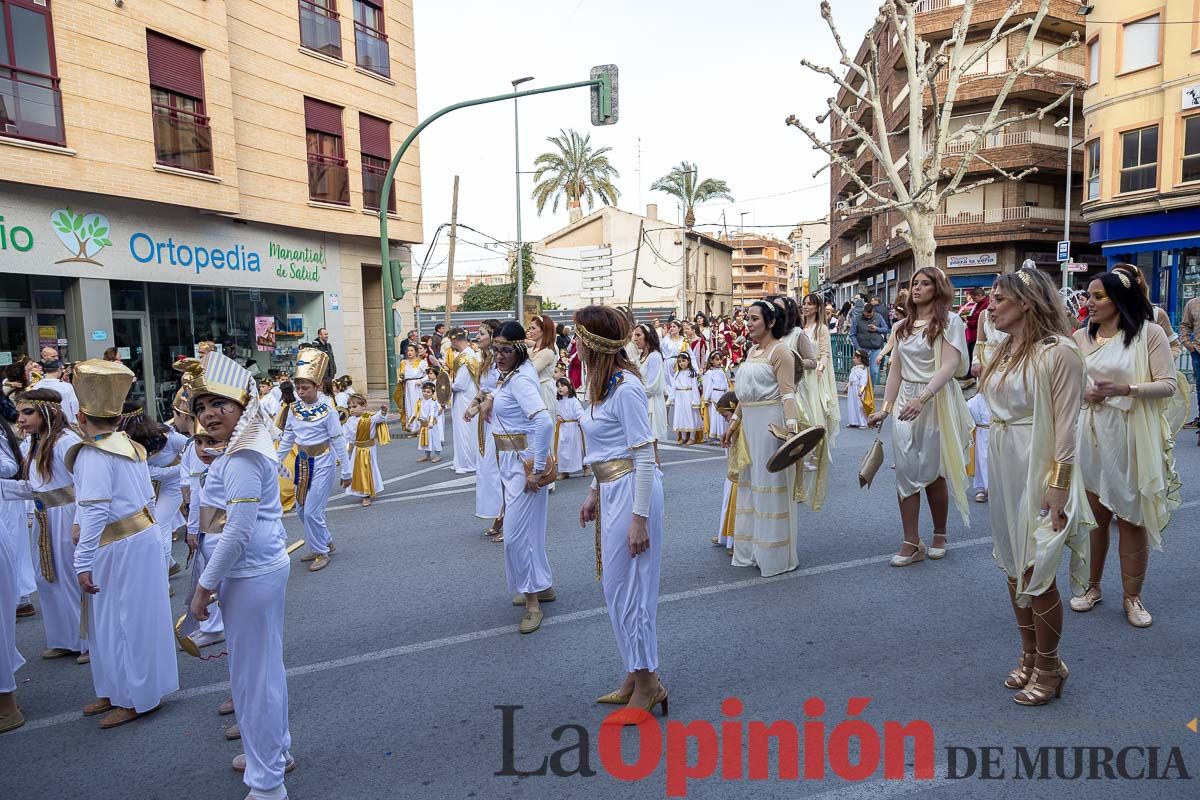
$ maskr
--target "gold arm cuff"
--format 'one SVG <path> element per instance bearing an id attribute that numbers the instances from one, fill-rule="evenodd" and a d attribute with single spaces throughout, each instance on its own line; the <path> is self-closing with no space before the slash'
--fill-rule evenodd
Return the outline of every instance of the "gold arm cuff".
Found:
<path id="1" fill-rule="evenodd" d="M 891 401 L 885 401 L 882 405 L 881 409 L 884 414 L 891 414 L 895 404 Z"/>
<path id="2" fill-rule="evenodd" d="M 1055 461 L 1053 462 L 1049 481 L 1049 487 L 1064 490 L 1069 489 L 1073 470 L 1073 464 Z"/>
<path id="3" fill-rule="evenodd" d="M 1129 394 L 1130 397 L 1137 398 L 1139 395 L 1141 387 L 1137 384 L 1131 384 L 1129 388 L 1130 389 Z"/>
<path id="4" fill-rule="evenodd" d="M 227 505 L 230 505 L 242 503 L 255 503 L 260 502 L 260 497 L 243 497 L 241 498 L 235 498 L 227 501 Z"/>
<path id="5" fill-rule="evenodd" d="M 922 404 L 926 404 L 933 399 L 934 395 L 926 389 L 919 394 L 918 399 Z"/>

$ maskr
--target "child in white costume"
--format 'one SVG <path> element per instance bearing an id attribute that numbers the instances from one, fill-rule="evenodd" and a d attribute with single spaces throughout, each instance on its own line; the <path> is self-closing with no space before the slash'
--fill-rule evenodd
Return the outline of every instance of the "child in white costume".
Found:
<path id="1" fill-rule="evenodd" d="M 853 358 L 853 366 L 848 377 L 847 390 L 847 428 L 866 428 L 868 424 L 867 414 L 864 407 L 862 395 L 870 379 L 869 371 L 866 361 L 867 356 L 860 351 L 855 351 Z"/>
<path id="2" fill-rule="evenodd" d="M 989 429 L 991 419 L 990 410 L 982 393 L 977 393 L 967 402 L 967 406 L 976 424 L 974 436 L 974 475 L 975 501 L 980 503 L 988 501 L 988 463 Z"/>
<path id="3" fill-rule="evenodd" d="M 348 417 L 342 428 L 348 444 L 348 456 L 352 465 L 351 485 L 346 489 L 346 495 L 362 498 L 362 506 L 369 506 L 372 498 L 383 490 L 384 485 L 378 464 L 376 446 L 391 443 L 390 434 L 387 427 L 387 410 L 385 405 L 374 415 L 367 414 L 367 400 L 358 394 L 350 394 L 347 401 Z"/>
<path id="4" fill-rule="evenodd" d="M 676 359 L 676 370 L 673 386 L 674 401 L 673 426 L 679 443 L 688 444 L 693 438 L 698 444 L 702 439 L 702 422 L 699 409 L 701 401 L 698 380 L 692 365 L 692 357 L 690 352 L 680 354 Z"/>
<path id="5" fill-rule="evenodd" d="M 704 405 L 708 422 L 706 434 L 708 438 L 719 440 L 724 434 L 727 428 L 727 423 L 724 416 L 717 411 L 717 402 L 730 388 L 729 380 L 724 368 L 724 355 L 718 351 L 710 355 L 708 368 L 703 376 L 702 387 L 702 401 Z"/>
<path id="6" fill-rule="evenodd" d="M 554 443 L 559 476 L 566 478 L 574 473 L 583 471 L 584 444 L 580 420 L 584 411 L 573 387 L 568 379 L 560 378 L 556 383 L 557 395 L 555 436 Z"/>
<path id="7" fill-rule="evenodd" d="M 442 459 L 441 455 L 444 437 L 444 410 L 435 397 L 435 383 L 427 382 L 423 385 L 421 398 L 417 402 L 410 428 L 418 437 L 418 449 L 424 454 L 416 460 L 420 462 L 427 461 L 438 464 Z"/>

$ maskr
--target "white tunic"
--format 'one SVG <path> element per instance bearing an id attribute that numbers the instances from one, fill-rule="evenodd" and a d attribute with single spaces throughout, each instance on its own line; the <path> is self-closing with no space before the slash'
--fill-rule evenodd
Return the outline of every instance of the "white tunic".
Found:
<path id="1" fill-rule="evenodd" d="M 583 469 L 585 445 L 580 420 L 584 412 L 582 405 L 576 396 L 558 399 L 556 406 L 555 450 L 558 470 L 561 473 L 576 473 Z"/>
<path id="2" fill-rule="evenodd" d="M 377 447 L 375 443 L 378 427 L 387 424 L 386 412 L 379 411 L 374 414 L 367 414 L 363 414 L 369 418 L 368 438 L 363 441 L 371 441 L 369 445 L 359 445 L 358 440 L 358 428 L 362 416 L 349 416 L 342 426 L 343 435 L 347 442 L 347 456 L 351 465 L 352 485 L 346 488 L 344 495 L 358 497 L 372 497 L 383 491 L 384 484 L 379 465 Z M 359 460 L 364 460 L 370 473 L 373 492 L 365 492 L 365 475 L 360 474 L 358 464 Z"/>
<path id="3" fill-rule="evenodd" d="M 663 337 L 660 341 L 660 351 L 662 355 L 664 366 L 664 394 L 667 403 L 673 403 L 673 382 L 676 369 L 676 360 L 685 347 L 682 337 L 675 338 Z"/>
<path id="4" fill-rule="evenodd" d="M 17 571 L 16 584 L 18 598 L 27 597 L 37 589 L 29 539 L 29 532 L 27 504 L 23 498 L 6 499 L 5 493 L 0 487 L 0 536 L 5 536 L 11 539 L 15 554 L 14 567 Z M 7 437 L 0 436 L 0 479 L 15 479 L 19 472 L 23 453 L 19 450 L 14 453 L 9 447 Z"/>
<path id="5" fill-rule="evenodd" d="M 193 444 L 186 449 L 181 460 L 181 472 L 186 475 L 185 479 L 189 497 L 187 523 L 187 533 L 191 536 L 199 537 L 200 529 L 201 507 L 214 505 L 212 498 L 206 498 L 205 489 L 208 467 L 196 453 L 197 445 Z M 191 599 L 191 594 L 216 546 L 218 536 L 206 536 L 198 540 L 198 549 L 192 564 L 192 579 L 191 590 L 184 600 L 185 610 Z M 206 633 L 219 633 L 224 629 L 220 605 L 215 604 L 209 608 L 209 618 L 199 623 L 199 629 Z"/>
<path id="6" fill-rule="evenodd" d="M 868 424 L 867 416 L 864 410 L 862 395 L 869 380 L 869 371 L 865 366 L 856 365 L 850 371 L 847 384 L 847 425 L 857 427 L 864 427 Z"/>
<path id="7" fill-rule="evenodd" d="M 182 487 L 179 468 L 181 457 L 189 442 L 189 438 L 171 429 L 163 447 L 147 456 L 147 464 L 155 494 L 155 501 L 152 510 L 159 529 L 160 542 L 165 560 L 170 564 L 173 533 L 186 525 L 182 512 Z"/>
<path id="8" fill-rule="evenodd" d="M 434 397 L 427 399 L 423 397 L 417 401 L 410 430 L 419 434 L 423 420 L 427 429 L 427 444 L 422 445 L 418 442 L 418 449 L 425 452 L 440 453 L 443 447 L 444 427 L 443 423 L 445 414 L 441 406 Z"/>
<path id="9" fill-rule="evenodd" d="M 463 417 L 478 392 L 470 367 L 464 362 L 455 372 L 452 385 L 453 397 L 451 407 L 451 413 L 454 444 L 453 467 L 456 473 L 464 474 L 476 471 L 479 455 L 478 426 L 463 421 Z M 467 350 L 453 356 L 455 360 L 464 357 L 469 361 L 478 362 L 478 357 L 472 350 Z"/>
<path id="10" fill-rule="evenodd" d="M 480 439 L 480 455 L 476 477 L 476 517 L 494 520 L 503 513 L 503 493 L 491 424 L 481 413 L 474 420 Z M 495 393 L 499 379 L 499 370 L 493 364 L 487 369 L 482 371 L 480 377 L 480 393 L 485 394 Z"/>
<path id="11" fill-rule="evenodd" d="M 20 594 L 18 587 L 18 556 L 15 539 L 6 530 L 0 529 L 0 694 L 12 693 L 16 688 L 15 673 L 25 662 L 16 646 L 16 623 L 15 612 Z M 0 448 L 7 449 L 7 442 L 0 442 Z"/>
<path id="12" fill-rule="evenodd" d="M 93 447 L 82 447 L 75 458 L 74 473 L 80 532 L 73 565 L 75 573 L 89 572 L 100 592 L 89 596 L 88 635 L 96 697 L 108 698 L 113 706 L 145 712 L 156 708 L 165 696 L 179 688 L 167 578 L 156 525 L 102 546 L 101 535 L 106 525 L 127 518 L 153 505 L 153 492 L 146 463 L 120 458 Z"/>
<path id="13" fill-rule="evenodd" d="M 667 418 L 666 399 L 669 376 L 664 367 L 664 355 L 659 351 L 654 351 L 640 361 L 641 378 L 647 397 L 651 430 L 656 441 L 665 441 L 669 436 L 670 426 Z"/>
<path id="14" fill-rule="evenodd" d="M 715 367 L 705 371 L 702 382 L 702 402 L 706 404 L 708 415 L 708 428 L 707 435 L 714 438 L 721 438 L 728 427 L 724 417 L 717 410 L 716 405 L 719 400 L 729 389 L 729 380 L 723 368 Z"/>
<path id="15" fill-rule="evenodd" d="M 401 365 L 401 375 L 404 387 L 405 408 L 404 413 L 406 418 L 403 422 L 407 426 L 415 412 L 416 404 L 422 395 L 421 386 L 427 381 L 426 370 L 427 365 L 424 360 L 418 358 L 410 360 L 404 360 Z"/>
<path id="16" fill-rule="evenodd" d="M 699 408 L 701 400 L 696 373 L 691 371 L 681 371 L 676 373 L 674 381 L 674 396 L 673 427 L 677 433 L 686 433 L 701 432 L 702 424 Z"/>

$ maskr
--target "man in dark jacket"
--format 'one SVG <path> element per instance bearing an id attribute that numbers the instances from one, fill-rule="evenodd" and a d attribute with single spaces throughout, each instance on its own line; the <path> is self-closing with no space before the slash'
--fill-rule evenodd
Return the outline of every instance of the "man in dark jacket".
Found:
<path id="1" fill-rule="evenodd" d="M 338 377 L 334 355 L 328 332 L 326 328 L 319 328 L 317 336 L 317 341 L 311 343 L 311 347 L 323 351 L 328 355 L 329 361 L 328 370 L 326 374 L 331 378 Z"/>
<path id="2" fill-rule="evenodd" d="M 879 366 L 876 357 L 886 342 L 887 324 L 873 303 L 868 302 L 864 307 L 862 313 L 852 318 L 852 324 L 849 334 L 851 342 L 855 349 L 865 351 L 868 356 L 868 363 L 873 383 L 879 383 Z"/>

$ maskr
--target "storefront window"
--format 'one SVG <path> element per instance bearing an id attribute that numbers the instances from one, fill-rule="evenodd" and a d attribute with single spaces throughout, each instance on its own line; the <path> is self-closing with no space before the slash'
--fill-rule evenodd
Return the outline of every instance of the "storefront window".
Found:
<path id="1" fill-rule="evenodd" d="M 123 281 L 110 281 L 111 306 L 113 311 L 146 311 L 144 284 L 139 282 Z"/>
<path id="2" fill-rule="evenodd" d="M 0 309 L 25 309 L 30 308 L 30 297 L 29 282 L 27 277 L 19 275 L 6 274 L 0 282 Z"/>
<path id="3" fill-rule="evenodd" d="M 1189 300 L 1200 296 L 1200 250 L 1194 249 L 1180 251 L 1180 286 L 1177 307 L 1181 310 Z"/>

